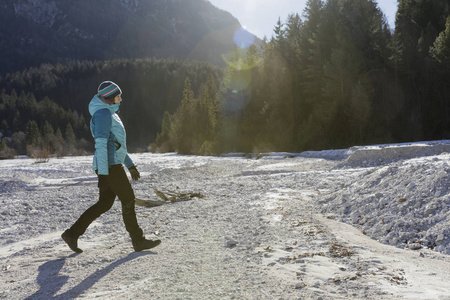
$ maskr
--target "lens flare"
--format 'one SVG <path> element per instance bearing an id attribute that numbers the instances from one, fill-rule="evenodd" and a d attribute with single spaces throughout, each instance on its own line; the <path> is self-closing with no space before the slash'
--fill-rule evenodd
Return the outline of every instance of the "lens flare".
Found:
<path id="1" fill-rule="evenodd" d="M 239 28 L 234 32 L 234 36 L 233 38 L 235 43 L 237 47 L 242 48 L 248 48 L 253 44 L 255 40 L 255 36 L 253 35 L 243 28 Z"/>
<path id="2" fill-rule="evenodd" d="M 245 71 L 236 71 L 231 77 L 228 82 L 228 87 L 231 89 L 232 93 L 237 93 L 246 89 L 250 86 L 251 80 L 251 72 L 247 70 L 243 70 Z"/>
<path id="3" fill-rule="evenodd" d="M 232 51 L 225 53 L 221 55 L 223 60 L 225 61 L 228 66 L 236 70 L 247 70 L 251 69 L 255 67 L 261 62 L 261 58 L 259 56 L 257 57 L 252 57 L 250 60 L 247 56 L 247 53 L 248 49 L 242 48 L 237 48 Z"/>
<path id="4" fill-rule="evenodd" d="M 255 42 L 255 36 L 253 35 L 243 28 L 239 28 L 233 32 L 233 39 L 236 46 L 234 49 L 227 53 L 222 54 L 222 59 L 227 63 L 227 75 L 225 76 L 224 85 L 227 92 L 224 93 L 224 100 L 222 104 L 222 108 L 224 112 L 232 113 L 234 117 L 241 117 L 246 107 L 251 99 L 251 94 L 249 91 L 252 79 L 252 69 L 254 68 L 262 61 L 260 55 L 254 51 L 251 47 Z"/>

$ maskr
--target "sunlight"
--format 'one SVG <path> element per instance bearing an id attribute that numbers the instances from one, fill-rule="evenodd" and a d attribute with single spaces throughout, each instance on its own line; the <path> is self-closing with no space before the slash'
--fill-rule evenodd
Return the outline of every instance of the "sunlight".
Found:
<path id="1" fill-rule="evenodd" d="M 254 0 L 246 0 L 248 1 L 244 1 L 243 7 L 244 5 L 244 10 L 249 14 L 253 14 L 256 10 L 257 9 L 257 5 L 258 1 Z M 263 5 L 260 3 L 265 1 L 259 1 L 260 5 Z"/>
<path id="2" fill-rule="evenodd" d="M 250 33 L 244 28 L 240 28 L 235 31 L 233 39 L 234 39 L 234 43 L 235 43 L 237 47 L 242 48 L 248 48 L 254 43 L 255 37 L 255 36 Z"/>
<path id="3" fill-rule="evenodd" d="M 248 70 L 253 68 L 257 66 L 261 61 L 262 60 L 258 57 L 253 58 L 255 59 L 250 60 L 246 59 L 247 52 L 248 48 L 238 48 L 237 51 L 231 51 L 227 53 L 222 54 L 222 59 L 226 62 L 228 66 L 233 68 L 234 69 L 239 71 Z"/>

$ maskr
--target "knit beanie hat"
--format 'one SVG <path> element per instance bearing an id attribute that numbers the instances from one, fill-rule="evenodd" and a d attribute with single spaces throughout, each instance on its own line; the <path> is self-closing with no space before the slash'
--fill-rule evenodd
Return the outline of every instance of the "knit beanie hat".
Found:
<path id="1" fill-rule="evenodd" d="M 99 85 L 98 90 L 98 96 L 106 99 L 110 100 L 114 99 L 117 95 L 122 94 L 122 92 L 119 86 L 113 82 L 111 81 L 104 81 Z"/>

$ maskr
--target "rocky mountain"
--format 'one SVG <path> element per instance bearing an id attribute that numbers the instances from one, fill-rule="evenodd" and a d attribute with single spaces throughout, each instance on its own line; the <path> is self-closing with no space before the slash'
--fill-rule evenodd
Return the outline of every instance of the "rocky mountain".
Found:
<path id="1" fill-rule="evenodd" d="M 74 60 L 107 60 L 117 58 L 135 58 L 149 57 L 186 59 L 207 61 L 214 64 L 223 65 L 222 55 L 232 49 L 234 31 L 240 27 L 239 21 L 230 14 L 217 8 L 205 0 L 29 0 L 10 0 L 0 3 L 0 75 L 45 63 L 63 63 Z"/>

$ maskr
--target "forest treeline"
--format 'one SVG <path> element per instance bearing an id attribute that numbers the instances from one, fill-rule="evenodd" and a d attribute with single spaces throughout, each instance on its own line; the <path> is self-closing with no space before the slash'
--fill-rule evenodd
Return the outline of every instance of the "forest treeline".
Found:
<path id="1" fill-rule="evenodd" d="M 123 92 L 123 102 L 120 108 L 121 119 L 126 125 L 128 146 L 131 151 L 146 150 L 150 143 L 155 140 L 157 132 L 160 131 L 162 118 L 165 111 L 174 112 L 179 105 L 186 77 L 191 78 L 193 87 L 197 88 L 210 77 L 217 81 L 222 77 L 223 70 L 206 63 L 158 59 L 117 59 L 119 60 L 94 62 L 88 61 L 78 61 L 63 65 L 42 65 L 38 68 L 32 68 L 19 72 L 8 74 L 0 79 L 0 134 L 1 138 L 0 157 L 11 157 L 18 154 L 32 154 L 44 150 L 50 154 L 65 155 L 92 153 L 93 144 L 89 126 L 90 117 L 88 107 L 89 102 L 96 93 L 99 84 L 105 80 L 111 80 L 119 84 Z"/>
<path id="2" fill-rule="evenodd" d="M 117 82 L 123 88 L 124 98 L 122 117 L 127 129 L 129 143 L 135 147 L 146 147 L 156 139 L 159 150 L 193 154 L 214 154 L 228 152 L 298 151 L 348 147 L 356 145 L 450 138 L 449 84 L 450 70 L 450 1 L 420 0 L 399 0 L 395 30 L 390 29 L 384 16 L 374 0 L 308 0 L 304 13 L 290 15 L 288 19 L 275 24 L 273 37 L 247 49 L 236 48 L 223 56 L 227 63 L 226 70 L 221 70 L 205 64 L 148 60 L 119 60 L 111 62 L 78 62 L 63 66 L 48 66 L 8 75 L 0 81 L 0 86 L 6 90 L 1 95 L 0 112 L 3 121 L 6 104 L 4 100 L 15 93 L 19 99 L 34 95 L 38 106 L 48 98 L 53 100 L 65 113 L 58 114 L 68 119 L 56 128 L 55 120 L 47 118 L 36 120 L 39 130 L 43 133 L 46 120 L 65 140 L 70 134 L 69 122 L 77 142 L 84 144 L 89 137 L 88 128 L 80 123 L 88 123 L 87 104 L 100 81 L 107 78 Z M 17 133 L 12 113 L 17 110 L 11 110 L 4 125 L 12 132 Z M 26 125 L 22 121 L 20 129 L 27 137 Z"/>
<path id="3" fill-rule="evenodd" d="M 309 0 L 303 15 L 293 14 L 284 22 L 280 20 L 274 29 L 274 37 L 269 41 L 265 40 L 259 49 L 252 47 L 244 53 L 237 51 L 228 57 L 228 66 L 221 84 L 217 89 L 221 105 L 218 124 L 214 127 L 215 135 L 212 140 L 209 134 L 202 139 L 209 145 L 216 145 L 215 152 L 234 152 L 298 151 L 348 147 L 356 145 L 450 138 L 449 84 L 450 66 L 450 1 L 418 0 L 399 0 L 395 31 L 390 29 L 376 2 L 371 0 Z M 203 143 L 198 142 L 187 151 L 182 141 L 199 140 L 196 121 L 197 117 L 183 118 L 194 107 L 205 103 L 201 91 L 196 102 L 186 100 L 190 93 L 185 92 L 178 113 L 166 117 L 158 143 L 171 146 L 171 150 L 187 153 L 198 153 Z M 193 129 L 184 131 L 192 137 L 180 139 L 180 122 Z"/>

